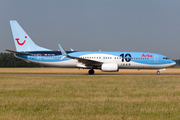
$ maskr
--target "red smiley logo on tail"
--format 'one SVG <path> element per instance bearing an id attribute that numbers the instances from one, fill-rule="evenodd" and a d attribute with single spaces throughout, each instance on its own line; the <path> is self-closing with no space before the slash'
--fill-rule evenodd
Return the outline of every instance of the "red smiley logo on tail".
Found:
<path id="1" fill-rule="evenodd" d="M 26 41 L 27 40 L 22 41 L 24 42 L 22 43 L 19 42 L 19 38 L 14 39 L 16 40 L 19 45 L 24 45 Z M 24 37 L 27 38 L 27 36 Z"/>

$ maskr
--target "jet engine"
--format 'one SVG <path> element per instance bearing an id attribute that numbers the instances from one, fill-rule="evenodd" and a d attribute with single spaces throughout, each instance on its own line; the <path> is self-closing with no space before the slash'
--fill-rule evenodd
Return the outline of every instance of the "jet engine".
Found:
<path id="1" fill-rule="evenodd" d="M 102 63 L 101 70 L 103 72 L 118 72 L 119 70 L 118 68 L 118 64 L 114 63 L 104 63 L 103 65 Z"/>

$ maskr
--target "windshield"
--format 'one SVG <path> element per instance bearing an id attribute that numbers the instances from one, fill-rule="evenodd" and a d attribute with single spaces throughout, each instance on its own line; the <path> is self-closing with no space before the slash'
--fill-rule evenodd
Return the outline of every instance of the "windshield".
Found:
<path id="1" fill-rule="evenodd" d="M 163 57 L 163 59 L 168 60 L 170 58 L 166 57 Z"/>

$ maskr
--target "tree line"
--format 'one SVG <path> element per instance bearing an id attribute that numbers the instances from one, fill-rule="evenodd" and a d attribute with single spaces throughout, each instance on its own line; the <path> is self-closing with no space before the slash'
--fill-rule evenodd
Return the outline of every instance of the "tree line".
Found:
<path id="1" fill-rule="evenodd" d="M 21 59 L 16 58 L 14 55 L 15 54 L 9 53 L 0 53 L 0 67 L 42 67 L 38 64 L 32 63 L 28 63 L 25 61 Z M 175 67 L 179 67 L 180 65 L 180 59 L 176 60 L 174 60 L 176 63 Z"/>
<path id="2" fill-rule="evenodd" d="M 28 63 L 25 61 L 21 59 L 16 58 L 13 53 L 0 53 L 0 67 L 40 67 L 40 65 L 33 63 Z"/>
<path id="3" fill-rule="evenodd" d="M 180 67 L 180 59 L 174 60 L 176 63 L 175 67 Z"/>

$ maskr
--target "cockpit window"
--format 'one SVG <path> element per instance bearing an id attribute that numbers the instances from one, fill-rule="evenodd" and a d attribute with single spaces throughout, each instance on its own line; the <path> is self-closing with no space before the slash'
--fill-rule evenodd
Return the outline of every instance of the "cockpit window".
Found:
<path id="1" fill-rule="evenodd" d="M 166 57 L 163 57 L 163 59 L 168 60 L 170 58 Z"/>

